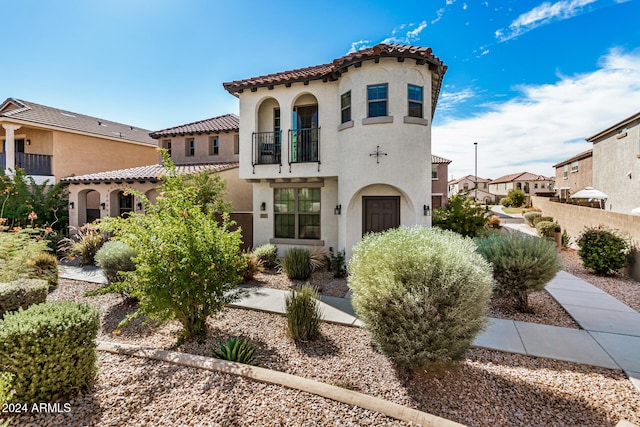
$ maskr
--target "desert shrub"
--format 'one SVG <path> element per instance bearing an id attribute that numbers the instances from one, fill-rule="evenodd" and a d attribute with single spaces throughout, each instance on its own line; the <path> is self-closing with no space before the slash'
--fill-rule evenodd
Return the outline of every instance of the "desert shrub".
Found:
<path id="1" fill-rule="evenodd" d="M 499 200 L 499 204 L 502 206 L 509 207 L 508 202 L 509 204 L 509 200 L 505 197 L 504 197 Z"/>
<path id="2" fill-rule="evenodd" d="M 494 229 L 498 229 L 501 227 L 500 222 L 500 217 L 497 215 L 490 215 L 487 220 L 486 227 L 489 228 Z"/>
<path id="3" fill-rule="evenodd" d="M 17 310 L 21 308 L 25 309 L 32 305 L 44 302 L 47 298 L 49 286 L 46 280 L 22 278 L 12 282 L 4 283 L 0 283 L 0 317 L 5 313 Z"/>
<path id="4" fill-rule="evenodd" d="M 0 282 L 8 282 L 13 281 L 19 278 L 30 277 L 33 275 L 33 260 L 48 250 L 46 241 L 42 237 L 42 230 L 28 228 L 13 232 L 0 231 Z"/>
<path id="5" fill-rule="evenodd" d="M 310 260 L 312 272 L 325 270 L 327 267 L 327 260 L 330 254 L 327 250 L 322 247 L 314 247 L 309 253 Z"/>
<path id="6" fill-rule="evenodd" d="M 135 270 L 135 264 L 133 260 L 136 255 L 135 250 L 125 243 L 118 240 L 111 240 L 104 243 L 95 254 L 95 262 L 98 267 L 102 268 L 105 275 L 109 283 L 120 282 L 124 280 L 122 272 Z"/>
<path id="7" fill-rule="evenodd" d="M 353 255 L 349 263 L 349 286 L 353 291 L 352 301 L 355 311 L 371 333 L 372 339 L 379 350 L 402 368 L 413 370 L 423 367 L 429 362 L 460 360 L 472 344 L 478 333 L 483 330 L 487 320 L 488 303 L 492 292 L 492 274 L 490 265 L 476 252 L 474 242 L 450 231 L 414 226 L 395 229 L 367 235 L 353 248 Z"/>
<path id="8" fill-rule="evenodd" d="M 571 240 L 571 236 L 567 233 L 566 229 L 563 229 L 561 237 L 562 239 L 562 247 L 564 248 L 568 248 L 570 244 Z"/>
<path id="9" fill-rule="evenodd" d="M 59 249 L 65 256 L 68 259 L 80 258 L 81 265 L 95 265 L 95 256 L 98 251 L 107 240 L 107 236 L 98 229 L 97 225 L 93 224 L 86 224 L 80 228 L 72 227 L 75 232 L 72 236 L 65 238 L 60 241 Z"/>
<path id="10" fill-rule="evenodd" d="M 250 340 L 243 337 L 229 337 L 226 342 L 218 342 L 218 349 L 212 350 L 212 357 L 224 360 L 226 360 L 251 365 L 255 365 L 259 358 L 255 353 L 256 347 Z"/>
<path id="11" fill-rule="evenodd" d="M 289 334 L 295 341 L 306 341 L 316 339 L 320 333 L 319 328 L 322 314 L 317 304 L 316 305 L 318 295 L 317 291 L 307 284 L 303 286 L 298 290 L 294 289 L 285 297 L 285 309 Z"/>
<path id="12" fill-rule="evenodd" d="M 557 223 L 549 221 L 539 221 L 536 225 L 536 230 L 539 236 L 548 239 L 555 240 L 555 228 L 560 226 Z"/>
<path id="13" fill-rule="evenodd" d="M 507 200 L 505 206 L 512 207 L 520 207 L 525 205 L 526 199 L 526 195 L 524 191 L 519 189 L 514 189 L 509 191 L 506 198 Z"/>
<path id="14" fill-rule="evenodd" d="M 486 223 L 486 208 L 478 206 L 465 194 L 461 193 L 451 197 L 445 208 L 436 208 L 433 212 L 433 226 L 443 229 L 456 232 L 464 236 L 473 237 L 480 233 Z"/>
<path id="15" fill-rule="evenodd" d="M 329 271 L 333 271 L 334 275 L 334 278 L 342 278 L 346 276 L 347 272 L 345 252 L 343 249 L 342 251 L 338 251 L 334 254 L 333 252 L 329 253 L 327 261 Z"/>
<path id="16" fill-rule="evenodd" d="M 533 219 L 533 226 L 535 227 L 538 223 L 543 221 L 550 222 L 554 222 L 554 218 L 549 216 L 544 216 L 540 215 L 542 216 L 538 216 Z"/>
<path id="17" fill-rule="evenodd" d="M 37 255 L 31 260 L 33 277 L 46 280 L 50 288 L 56 287 L 58 283 L 58 259 L 51 253 L 41 253 Z"/>
<path id="18" fill-rule="evenodd" d="M 312 270 L 310 255 L 307 249 L 301 248 L 291 248 L 285 252 L 284 256 L 280 261 L 280 267 L 289 279 L 302 280 L 306 280 L 311 276 Z"/>
<path id="19" fill-rule="evenodd" d="M 255 275 L 265 270 L 264 269 L 262 262 L 254 253 L 243 253 L 242 255 L 246 266 L 243 272 L 243 282 L 247 282 L 253 280 L 255 277 Z"/>
<path id="20" fill-rule="evenodd" d="M 510 297 L 515 302 L 518 309 L 524 312 L 529 311 L 528 296 L 531 292 L 542 290 L 561 268 L 560 260 L 553 242 L 547 240 L 525 235 L 518 233 L 487 236 L 476 240 L 478 251 L 486 260 L 492 264 L 494 278 L 496 282 L 496 294 Z"/>
<path id="21" fill-rule="evenodd" d="M 95 340 L 100 323 L 100 317 L 98 309 L 85 304 L 64 301 L 46 303 L 35 305 L 26 310 L 7 314 L 0 326 L 0 371 L 8 372 L 16 376 L 12 382 L 15 392 L 12 401 L 24 403 L 47 402 L 66 396 L 89 384 L 94 378 L 97 372 L 97 357 Z"/>
<path id="22" fill-rule="evenodd" d="M 604 276 L 613 273 L 627 265 L 628 259 L 628 255 L 632 246 L 628 238 L 626 238 L 618 231 L 602 226 L 597 227 L 586 227 L 578 238 L 579 254 L 585 267 L 591 269 L 598 275 Z"/>
<path id="23" fill-rule="evenodd" d="M 16 376 L 8 372 L 0 372 L 0 405 L 4 405 L 4 404 L 9 402 L 15 393 L 12 389 L 13 378 Z"/>
<path id="24" fill-rule="evenodd" d="M 236 287 L 241 282 L 245 264 L 240 251 L 241 239 L 240 231 L 231 229 L 235 224 L 225 212 L 217 219 L 213 210 L 202 206 L 198 199 L 198 189 L 186 184 L 183 176 L 177 174 L 175 166 L 163 150 L 164 163 L 168 173 L 162 177 L 163 184 L 156 204 L 152 204 L 143 193 L 133 192 L 141 201 L 144 207 L 144 213 L 131 213 L 128 218 L 114 217 L 103 219 L 101 228 L 114 234 L 117 239 L 135 248 L 137 255 L 135 259 L 136 270 L 123 273 L 127 282 L 136 285 L 131 295 L 139 300 L 139 307 L 135 315 L 145 315 L 152 319 L 162 321 L 174 319 L 181 323 L 183 330 L 179 340 L 194 338 L 205 340 L 207 330 L 207 317 L 220 312 L 228 303 L 237 299 L 242 291 Z M 207 206 L 218 205 L 210 197 Z"/>
<path id="25" fill-rule="evenodd" d="M 539 212 L 535 211 L 531 211 L 523 214 L 523 217 L 528 225 L 532 227 L 536 226 L 535 225 L 534 222 L 536 218 L 539 218 L 543 215 Z"/>
<path id="26" fill-rule="evenodd" d="M 256 258 L 262 262 L 263 266 L 270 269 L 276 267 L 277 263 L 278 253 L 277 246 L 273 244 L 264 244 L 254 249 L 253 253 Z"/>

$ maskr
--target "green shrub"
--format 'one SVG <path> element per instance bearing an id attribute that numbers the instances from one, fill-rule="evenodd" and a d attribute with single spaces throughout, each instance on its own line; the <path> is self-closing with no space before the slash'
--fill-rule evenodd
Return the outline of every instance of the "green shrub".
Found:
<path id="1" fill-rule="evenodd" d="M 341 251 L 337 251 L 335 254 L 331 253 L 329 254 L 328 261 L 329 271 L 334 271 L 334 278 L 344 278 L 347 274 L 346 262 L 345 251 L 343 250 Z"/>
<path id="2" fill-rule="evenodd" d="M 120 282 L 124 280 L 122 272 L 131 271 L 135 271 L 135 264 L 133 260 L 137 254 L 130 246 L 123 242 L 118 240 L 112 240 L 104 243 L 96 253 L 95 260 L 96 265 L 103 269 L 103 271 L 109 283 Z"/>
<path id="3" fill-rule="evenodd" d="M 107 240 L 106 235 L 99 230 L 95 224 L 86 224 L 79 228 L 73 227 L 76 232 L 73 236 L 60 240 L 60 251 L 64 253 L 66 258 L 70 259 L 79 258 L 82 265 L 95 265 L 95 256 L 98 251 Z"/>
<path id="4" fill-rule="evenodd" d="M 543 221 L 550 222 L 554 222 L 554 218 L 553 217 L 545 216 L 541 216 L 543 215 L 536 217 L 533 220 L 533 226 L 535 227 L 538 223 Z"/>
<path id="5" fill-rule="evenodd" d="M 13 389 L 12 385 L 15 375 L 8 372 L 0 372 L 0 406 L 5 404 L 9 402 L 15 393 L 12 389 Z"/>
<path id="6" fill-rule="evenodd" d="M 510 207 L 509 203 L 510 203 L 508 198 L 504 197 L 499 200 L 499 203 L 501 206 Z"/>
<path id="7" fill-rule="evenodd" d="M 531 211 L 523 214 L 523 217 L 529 226 L 534 227 L 536 223 L 534 223 L 536 218 L 539 218 L 543 215 L 539 212 L 535 211 Z"/>
<path id="8" fill-rule="evenodd" d="M 578 253 L 582 260 L 585 267 L 593 270 L 598 275 L 608 275 L 626 266 L 628 262 L 629 253 L 632 247 L 631 242 L 618 231 L 602 226 L 598 227 L 586 227 L 581 234 L 577 242 L 579 249 Z"/>
<path id="9" fill-rule="evenodd" d="M 5 313 L 17 310 L 20 308 L 25 309 L 32 305 L 44 302 L 47 298 L 49 286 L 46 280 L 34 279 L 27 279 L 23 278 L 9 283 L 0 283 L 0 317 Z"/>
<path id="10" fill-rule="evenodd" d="M 243 282 L 247 282 L 253 280 L 255 277 L 255 275 L 265 270 L 261 260 L 252 253 L 243 253 L 243 258 L 246 264 L 246 266 L 243 272 Z"/>
<path id="11" fill-rule="evenodd" d="M 11 401 L 24 403 L 47 402 L 66 396 L 89 384 L 94 378 L 97 372 L 97 356 L 95 340 L 100 323 L 99 310 L 86 304 L 80 304 L 68 301 L 60 301 L 35 305 L 26 310 L 7 314 L 0 326 L 0 371 L 8 372 L 14 375 L 13 384 L 15 394 Z"/>
<path id="12" fill-rule="evenodd" d="M 303 286 L 299 290 L 293 289 L 285 298 L 285 309 L 289 334 L 296 341 L 300 340 L 305 341 L 316 339 L 320 333 L 319 328 L 321 321 L 322 314 L 317 304 L 318 292 L 308 284 Z"/>
<path id="13" fill-rule="evenodd" d="M 255 257 L 262 262 L 263 266 L 270 269 L 276 267 L 277 263 L 278 253 L 277 246 L 273 244 L 264 244 L 254 249 L 253 253 Z"/>
<path id="14" fill-rule="evenodd" d="M 40 253 L 31 260 L 32 266 L 32 275 L 36 278 L 46 280 L 50 288 L 56 287 L 58 283 L 58 259 L 51 253 Z"/>
<path id="15" fill-rule="evenodd" d="M 198 198 L 198 189 L 186 183 L 184 176 L 178 174 L 167 153 L 163 151 L 164 164 L 168 172 L 162 177 L 163 185 L 156 204 L 152 204 L 144 194 L 132 191 L 141 201 L 144 207 L 144 214 L 132 212 L 128 218 L 114 217 L 104 218 L 100 225 L 103 230 L 114 233 L 117 239 L 135 248 L 137 255 L 135 259 L 136 267 L 134 271 L 123 273 L 127 282 L 136 285 L 131 295 L 139 300 L 139 307 L 135 315 L 145 315 L 152 319 L 162 321 L 174 319 L 182 323 L 183 331 L 178 340 L 196 338 L 201 341 L 206 338 L 208 317 L 219 312 L 229 303 L 237 299 L 242 291 L 236 287 L 242 280 L 242 274 L 246 266 L 240 251 L 241 235 L 239 230 L 231 231 L 234 223 L 225 212 L 218 218 L 208 206 L 219 206 L 212 194 L 208 195 L 207 206 L 202 205 Z M 224 197 L 220 192 L 215 197 Z"/>
<path id="16" fill-rule="evenodd" d="M 15 232 L 8 232 L 0 231 L 0 282 L 8 282 L 23 278 L 31 277 L 33 274 L 33 260 L 48 250 L 46 241 L 42 237 L 42 230 L 28 228 Z"/>
<path id="17" fill-rule="evenodd" d="M 497 234 L 481 238 L 476 240 L 478 251 L 493 266 L 493 276 L 497 284 L 496 291 L 499 295 L 505 295 L 513 299 L 519 310 L 525 312 L 529 311 L 528 296 L 531 292 L 542 290 L 545 286 L 556 274 L 562 267 L 554 243 L 545 239 L 525 235 L 518 233 L 511 234 Z"/>
<path id="18" fill-rule="evenodd" d="M 560 226 L 557 223 L 549 221 L 539 221 L 535 226 L 539 236 L 548 239 L 555 240 L 555 228 Z"/>
<path id="19" fill-rule="evenodd" d="M 389 230 L 384 232 L 366 235 L 355 247 L 348 267 L 349 275 L 348 285 L 353 291 L 352 301 L 355 311 L 371 333 L 373 341 L 380 351 L 401 367 L 413 370 L 424 367 L 428 362 L 461 360 L 487 322 L 488 303 L 492 292 L 492 277 L 490 265 L 476 252 L 474 242 L 450 231 L 414 226 Z"/>
<path id="20" fill-rule="evenodd" d="M 231 361 L 251 365 L 255 365 L 259 358 L 255 353 L 256 347 L 250 340 L 242 337 L 229 337 L 226 342 L 219 342 L 219 346 L 218 350 L 213 350 L 211 356 L 219 359 Z"/>
<path id="21" fill-rule="evenodd" d="M 286 251 L 284 256 L 280 261 L 280 267 L 289 279 L 300 280 L 306 280 L 311 276 L 312 270 L 310 255 L 307 249 L 301 248 L 292 248 Z"/>
<path id="22" fill-rule="evenodd" d="M 433 212 L 433 226 L 446 230 L 450 230 L 468 237 L 475 237 L 484 227 L 486 223 L 487 211 L 485 207 L 478 206 L 470 199 L 466 193 L 460 193 L 451 197 L 445 208 L 436 208 Z"/>
<path id="23" fill-rule="evenodd" d="M 510 207 L 520 207 L 525 205 L 526 199 L 526 195 L 523 190 L 517 189 L 513 189 L 508 192 L 506 199 L 505 206 Z"/>
<path id="24" fill-rule="evenodd" d="M 564 248 L 568 248 L 570 244 L 571 240 L 571 236 L 567 233 L 566 229 L 563 229 L 561 237 L 562 239 L 562 247 Z"/>

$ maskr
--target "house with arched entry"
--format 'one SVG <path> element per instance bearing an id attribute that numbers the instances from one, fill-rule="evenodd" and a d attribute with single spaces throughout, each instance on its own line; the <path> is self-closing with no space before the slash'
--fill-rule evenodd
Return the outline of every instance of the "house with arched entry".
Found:
<path id="1" fill-rule="evenodd" d="M 238 117 L 231 114 L 152 132 L 150 136 L 155 141 L 159 141 L 159 145 L 167 150 L 172 160 L 176 165 L 176 173 L 186 175 L 204 172 L 217 173 L 226 181 L 227 193 L 226 200 L 232 204 L 233 208 L 232 218 L 242 227 L 246 246 L 251 247 L 251 228 L 252 186 L 238 177 Z M 159 154 L 154 151 L 156 163 L 150 165 L 75 176 L 61 180 L 68 184 L 69 196 L 69 221 L 71 226 L 79 226 L 107 216 L 126 215 L 130 212 L 143 212 L 143 204 L 129 190 L 133 189 L 143 194 L 154 204 L 161 182 L 161 177 L 168 172 L 160 162 Z"/>
<path id="2" fill-rule="evenodd" d="M 381 44 L 339 57 L 326 64 L 224 83 L 225 89 L 240 100 L 240 177 L 253 184 L 254 244 L 276 243 L 281 251 L 293 246 L 321 246 L 351 253 L 351 248 L 365 234 L 403 225 L 431 225 L 432 196 L 431 139 L 431 124 L 446 67 L 428 48 L 390 44 Z"/>

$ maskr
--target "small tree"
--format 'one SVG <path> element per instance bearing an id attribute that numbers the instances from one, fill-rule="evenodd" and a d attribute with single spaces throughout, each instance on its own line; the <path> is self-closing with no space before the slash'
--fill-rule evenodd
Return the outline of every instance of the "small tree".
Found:
<path id="1" fill-rule="evenodd" d="M 632 244 L 617 231 L 603 226 L 598 227 L 588 227 L 584 229 L 577 242 L 580 249 L 578 253 L 582 260 L 585 267 L 592 269 L 598 275 L 608 275 L 618 270 L 626 265 L 628 261 L 628 256 Z"/>
<path id="2" fill-rule="evenodd" d="M 507 196 L 507 200 L 508 206 L 515 207 L 520 207 L 525 205 L 526 199 L 526 195 L 523 190 L 517 189 L 513 189 L 508 192 Z"/>
<path id="3" fill-rule="evenodd" d="M 487 212 L 486 208 L 477 206 L 468 196 L 466 193 L 460 193 L 451 197 L 445 208 L 435 208 L 433 214 L 433 226 L 443 229 L 454 231 L 464 236 L 471 237 L 475 237 L 483 228 L 487 221 Z"/>
<path id="4" fill-rule="evenodd" d="M 136 193 L 144 205 L 145 214 L 132 213 L 128 218 L 106 218 L 101 225 L 102 229 L 113 232 L 117 238 L 134 249 L 138 255 L 133 259 L 137 270 L 122 273 L 132 288 L 132 296 L 139 299 L 140 305 L 137 314 L 143 314 L 158 320 L 177 319 L 184 328 L 183 339 L 197 338 L 203 340 L 206 336 L 206 318 L 218 312 L 240 295 L 236 287 L 241 282 L 245 264 L 240 251 L 241 237 L 239 231 L 231 231 L 232 222 L 224 212 L 220 223 L 211 209 L 202 209 L 196 188 L 185 183 L 184 177 L 177 175 L 175 167 L 163 150 L 163 156 L 168 173 L 163 179 L 163 188 L 155 206 L 142 194 Z M 218 207 L 217 195 L 211 195 L 211 204 Z"/>

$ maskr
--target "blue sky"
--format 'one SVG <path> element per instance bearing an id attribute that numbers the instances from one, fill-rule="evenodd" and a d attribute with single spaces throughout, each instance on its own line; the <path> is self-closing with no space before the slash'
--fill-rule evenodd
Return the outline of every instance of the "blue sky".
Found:
<path id="1" fill-rule="evenodd" d="M 0 98 L 13 97 L 154 130 L 238 111 L 238 101 L 221 87 L 223 82 L 330 62 L 352 50 L 386 41 L 429 47 L 448 67 L 432 128 L 433 153 L 451 159 L 450 178 L 474 173 L 474 142 L 478 142 L 478 176 L 492 178 L 521 171 L 553 175 L 553 164 L 591 147 L 584 139 L 640 111 L 640 0 L 479 1 L 473 0 L 405 1 L 336 1 L 310 2 L 237 0 L 231 3 L 214 0 L 69 0 L 49 1 L 24 0 L 3 3 L 3 71 L 0 83 Z"/>

